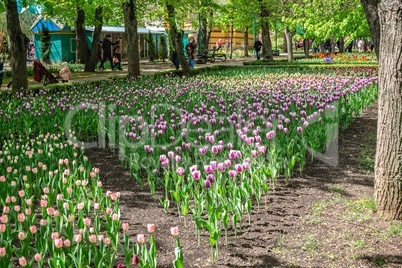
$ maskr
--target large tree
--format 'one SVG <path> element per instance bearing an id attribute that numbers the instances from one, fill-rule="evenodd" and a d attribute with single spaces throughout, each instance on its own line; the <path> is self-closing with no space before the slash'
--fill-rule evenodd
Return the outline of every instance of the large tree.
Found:
<path id="1" fill-rule="evenodd" d="M 6 9 L 7 27 L 8 35 L 10 39 L 10 53 L 11 57 L 12 79 L 12 90 L 17 91 L 28 88 L 27 71 L 26 61 L 27 57 L 27 48 L 29 43 L 29 39 L 21 30 L 17 8 L 17 0 L 6 0 Z"/>
<path id="2" fill-rule="evenodd" d="M 127 41 L 127 46 L 128 68 L 128 77 L 131 78 L 140 77 L 140 71 L 139 52 L 138 43 L 137 20 L 137 14 L 136 16 L 137 8 L 137 4 L 135 0 L 130 0 L 123 3 L 123 9 L 125 21 L 125 26 Z"/>
<path id="3" fill-rule="evenodd" d="M 375 24 L 378 18 L 379 25 L 371 25 L 371 29 L 380 29 L 380 33 L 378 37 L 373 36 L 374 44 L 377 45 L 379 52 L 379 85 L 377 147 L 375 165 L 375 191 L 374 195 L 378 211 L 380 215 L 388 219 L 393 219 L 402 220 L 402 44 L 402 0 L 372 0 L 370 1 L 362 0 L 363 5 L 370 4 L 370 7 L 365 7 L 368 19 L 370 24 Z M 374 39 L 379 37 L 379 40 Z"/>
<path id="4" fill-rule="evenodd" d="M 183 73 L 183 75 L 193 75 L 192 69 L 190 68 L 189 64 L 184 55 L 183 49 L 182 38 L 182 32 L 181 28 L 177 27 L 176 16 L 176 10 L 174 5 L 173 2 L 172 2 L 168 0 L 166 3 L 167 14 L 167 18 L 169 25 L 169 32 L 170 42 L 172 42 L 174 48 L 178 56 L 179 60 Z"/>

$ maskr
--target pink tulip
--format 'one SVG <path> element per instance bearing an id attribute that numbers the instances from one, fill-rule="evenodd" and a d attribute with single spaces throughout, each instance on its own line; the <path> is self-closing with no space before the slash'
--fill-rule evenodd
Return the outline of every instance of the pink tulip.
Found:
<path id="1" fill-rule="evenodd" d="M 78 234 L 74 235 L 74 242 L 76 243 L 80 243 L 82 240 L 82 235 L 81 234 Z"/>
<path id="2" fill-rule="evenodd" d="M 42 226 L 46 226 L 47 224 L 47 220 L 45 219 L 41 219 L 40 222 L 41 227 Z"/>
<path id="3" fill-rule="evenodd" d="M 25 195 L 25 191 L 24 190 L 20 190 L 19 192 L 18 190 L 18 194 L 21 198 L 22 197 Z"/>
<path id="4" fill-rule="evenodd" d="M 25 267 L 27 265 L 27 261 L 25 257 L 20 257 L 19 260 L 19 264 L 23 267 Z"/>
<path id="5" fill-rule="evenodd" d="M 6 249 L 3 247 L 1 247 L 0 250 L 0 257 L 5 257 L 7 252 L 6 253 Z"/>
<path id="6" fill-rule="evenodd" d="M 65 241 L 64 239 L 63 245 L 66 247 L 70 247 L 71 243 L 72 242 L 68 239 L 66 239 Z"/>
<path id="7" fill-rule="evenodd" d="M 122 223 L 122 229 L 123 231 L 127 231 L 129 229 L 129 225 L 126 221 L 125 223 Z"/>
<path id="8" fill-rule="evenodd" d="M 137 237 L 137 241 L 142 244 L 145 242 L 145 238 L 144 234 L 138 234 Z"/>
<path id="9" fill-rule="evenodd" d="M 0 224 L 0 233 L 4 233 L 6 230 L 6 225 L 4 224 Z"/>
<path id="10" fill-rule="evenodd" d="M 33 225 L 29 227 L 30 232 L 33 234 L 35 234 L 37 231 L 37 227 L 34 225 Z"/>
<path id="11" fill-rule="evenodd" d="M 132 260 L 131 261 L 134 266 L 138 265 L 139 262 L 138 257 L 137 255 L 133 255 L 132 258 Z"/>
<path id="12" fill-rule="evenodd" d="M 59 239 L 60 238 L 60 234 L 57 232 L 53 232 L 51 235 L 52 240 Z"/>
<path id="13" fill-rule="evenodd" d="M 88 227 L 89 226 L 91 225 L 91 219 L 89 218 L 84 218 L 84 225 Z"/>
<path id="14" fill-rule="evenodd" d="M 38 253 L 37 252 L 34 256 L 34 258 L 36 262 L 40 262 L 42 259 L 41 255 Z"/>
<path id="15" fill-rule="evenodd" d="M 97 240 L 97 236 L 94 234 L 93 234 L 89 236 L 89 241 L 94 244 L 96 244 Z"/>
<path id="16" fill-rule="evenodd" d="M 147 229 L 149 233 L 153 233 L 154 232 L 156 228 L 155 224 L 147 224 Z"/>
<path id="17" fill-rule="evenodd" d="M 58 239 L 54 239 L 54 244 L 56 248 L 62 248 L 63 246 L 63 240 L 60 238 L 56 238 Z"/>
<path id="18" fill-rule="evenodd" d="M 25 233 L 21 231 L 21 232 L 18 233 L 18 239 L 20 240 L 24 240 L 26 237 Z"/>
<path id="19" fill-rule="evenodd" d="M 178 226 L 174 227 L 171 227 L 170 230 L 172 236 L 178 236 L 179 234 L 179 230 Z"/>
<path id="20" fill-rule="evenodd" d="M 10 210 L 10 207 L 8 206 L 4 206 L 3 208 L 3 212 L 4 214 L 8 214 Z"/>

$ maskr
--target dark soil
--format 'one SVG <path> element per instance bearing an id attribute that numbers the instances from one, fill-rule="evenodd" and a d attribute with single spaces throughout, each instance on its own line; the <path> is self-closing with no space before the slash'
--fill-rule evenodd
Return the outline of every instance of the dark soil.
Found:
<path id="1" fill-rule="evenodd" d="M 376 141 L 377 107 L 373 105 L 351 124 L 349 128 L 339 133 L 339 164 L 333 167 L 318 160 L 308 163 L 302 174 L 296 173 L 287 186 L 282 178 L 278 179 L 274 189 L 270 190 L 259 211 L 255 207 L 251 220 L 251 226 L 244 218 L 242 231 L 237 233 L 237 238 L 230 231 L 228 247 L 224 246 L 224 236 L 220 240 L 220 250 L 218 259 L 215 263 L 211 263 L 208 237 L 205 233 L 201 238 L 201 244 L 198 248 L 194 224 L 189 216 L 186 229 L 183 220 L 173 212 L 165 213 L 158 200 L 153 198 L 148 189 L 141 190 L 128 171 L 123 168 L 116 155 L 101 149 L 89 149 L 85 152 L 93 165 L 100 168 L 100 176 L 106 190 L 121 191 L 121 200 L 122 222 L 129 222 L 133 241 L 135 241 L 137 232 L 147 234 L 146 226 L 149 222 L 156 224 L 157 255 L 158 267 L 173 267 L 175 241 L 170 234 L 170 227 L 179 226 L 181 242 L 183 247 L 185 267 L 346 267 L 402 267 L 402 222 L 383 221 L 375 212 L 373 201 L 373 167 Z"/>

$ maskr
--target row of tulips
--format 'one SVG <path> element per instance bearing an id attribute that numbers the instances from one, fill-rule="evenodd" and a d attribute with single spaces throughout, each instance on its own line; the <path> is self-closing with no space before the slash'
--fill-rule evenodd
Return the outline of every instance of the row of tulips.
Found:
<path id="1" fill-rule="evenodd" d="M 103 191 L 102 184 L 99 178 L 99 169 L 91 167 L 79 146 L 63 139 L 60 134 L 45 134 L 29 140 L 17 138 L 11 141 L 4 141 L 0 155 L 0 267 L 13 267 L 17 264 L 23 267 L 115 267 L 117 252 L 125 252 L 125 266 L 133 264 L 143 267 L 156 267 L 156 254 L 155 239 L 152 235 L 156 225 L 148 224 L 148 230 L 151 235 L 147 244 L 143 234 L 137 235 L 138 241 L 134 243 L 127 233 L 129 225 L 120 221 L 119 192 Z M 176 237 L 179 231 L 175 230 L 171 233 Z"/>

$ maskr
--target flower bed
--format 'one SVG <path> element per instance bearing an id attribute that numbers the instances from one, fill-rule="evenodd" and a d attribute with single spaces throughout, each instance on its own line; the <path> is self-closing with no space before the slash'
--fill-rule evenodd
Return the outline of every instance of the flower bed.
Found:
<path id="1" fill-rule="evenodd" d="M 45 263 L 52 267 L 84 266 L 113 267 L 118 250 L 125 253 L 126 263 L 146 261 L 152 268 L 156 266 L 156 249 L 152 235 L 148 246 L 141 235 L 135 245 L 125 233 L 128 227 L 120 221 L 119 193 L 103 191 L 97 170 L 93 169 L 83 153 L 83 147 L 107 145 L 118 152 L 123 164 L 128 165 L 135 180 L 142 185 L 146 179 L 152 192 L 162 188 L 165 194 L 159 201 L 166 211 L 174 208 L 186 219 L 191 218 L 196 224 L 196 232 L 206 229 L 210 235 L 211 256 L 214 260 L 218 255 L 218 240 L 230 228 L 241 229 L 242 223 L 249 217 L 254 205 L 259 206 L 268 190 L 275 185 L 275 180 L 279 175 L 290 179 L 295 169 L 302 170 L 306 163 L 307 151 L 319 157 L 331 150 L 339 126 L 344 126 L 377 98 L 376 76 L 360 76 L 366 72 L 350 71 L 344 75 L 300 70 L 241 68 L 208 73 L 193 78 L 161 77 L 144 77 L 132 83 L 118 82 L 105 82 L 95 87 L 88 84 L 78 85 L 68 91 L 52 92 L 43 91 L 5 98 L 0 107 L 0 123 L 3 127 L 0 156 L 0 182 L 3 190 L 0 194 L 1 221 L 0 230 L 0 262 L 4 268 L 16 262 L 31 267 L 35 261 L 41 266 Z M 182 253 L 178 249 L 175 262 L 182 260 Z"/>

